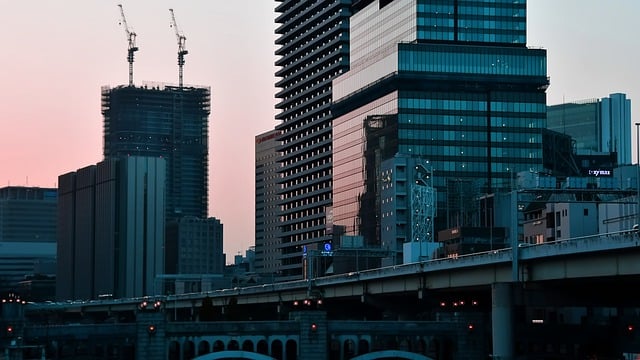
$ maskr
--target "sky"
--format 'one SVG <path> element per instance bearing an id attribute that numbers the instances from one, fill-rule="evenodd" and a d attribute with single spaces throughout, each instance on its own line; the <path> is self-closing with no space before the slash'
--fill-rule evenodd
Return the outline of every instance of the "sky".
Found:
<path id="1" fill-rule="evenodd" d="M 228 262 L 254 244 L 254 136 L 274 128 L 276 111 L 275 14 L 276 0 L 120 0 L 74 0 L 56 1 L 36 0 L 0 1 L 3 16 L 0 42 L 3 48 L 0 54 L 0 186 L 24 186 L 57 187 L 57 176 L 102 161 L 102 116 L 100 112 L 100 87 L 128 84 L 127 40 L 118 5 L 122 4 L 129 28 L 136 32 L 139 51 L 135 52 L 134 83 L 139 86 L 145 81 L 178 84 L 177 41 L 168 9 L 173 8 L 179 30 L 186 36 L 184 84 L 211 86 L 212 99 L 209 123 L 209 216 L 219 218 L 224 225 L 224 248 Z M 612 93 L 626 93 L 632 104 L 632 124 L 640 118 L 640 72 L 640 43 L 638 39 L 637 17 L 640 13 L 640 0 L 527 0 L 527 46 L 547 49 L 550 84 L 547 97 L 549 105 L 608 96 Z M 632 137 L 634 160 L 636 151 L 636 132 L 633 124 L 629 130 Z"/>

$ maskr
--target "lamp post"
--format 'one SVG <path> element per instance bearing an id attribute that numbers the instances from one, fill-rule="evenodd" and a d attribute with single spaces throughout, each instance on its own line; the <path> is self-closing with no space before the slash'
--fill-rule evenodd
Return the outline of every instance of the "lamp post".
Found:
<path id="1" fill-rule="evenodd" d="M 636 123 L 636 201 L 636 224 L 640 224 L 640 123 Z"/>

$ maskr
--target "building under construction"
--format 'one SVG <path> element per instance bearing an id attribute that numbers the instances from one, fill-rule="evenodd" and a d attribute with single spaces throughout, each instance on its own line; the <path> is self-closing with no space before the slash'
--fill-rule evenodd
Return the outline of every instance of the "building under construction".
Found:
<path id="1" fill-rule="evenodd" d="M 210 113 L 210 87 L 172 86 L 161 84 L 147 85 L 140 87 L 132 86 L 102 87 L 102 113 L 104 117 L 104 146 L 103 151 L 105 159 L 130 156 L 141 156 L 164 157 L 167 162 L 166 206 L 167 224 L 184 216 L 207 218 L 208 198 L 208 117 Z"/>

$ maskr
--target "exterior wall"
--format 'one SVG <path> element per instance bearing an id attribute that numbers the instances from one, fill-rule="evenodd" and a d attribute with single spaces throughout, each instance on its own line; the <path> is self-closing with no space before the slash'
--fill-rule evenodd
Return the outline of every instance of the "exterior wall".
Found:
<path id="1" fill-rule="evenodd" d="M 94 281 L 94 297 L 100 297 L 100 295 L 115 295 L 116 287 L 117 262 L 116 249 L 120 247 L 120 243 L 117 235 L 120 225 L 118 220 L 119 212 L 118 201 L 119 187 L 118 180 L 119 176 L 118 165 L 118 160 L 114 159 L 110 159 L 97 163 L 95 191 L 96 197 L 95 222 L 96 232 L 95 230 L 94 259 L 95 268 Z"/>
<path id="2" fill-rule="evenodd" d="M 56 296 L 57 300 L 73 299 L 74 287 L 73 277 L 75 257 L 74 256 L 75 239 L 74 232 L 75 214 L 76 210 L 75 203 L 75 190 L 76 172 L 72 172 L 58 176 L 58 196 L 57 255 Z"/>
<path id="3" fill-rule="evenodd" d="M 277 130 L 271 130 L 255 137 L 255 269 L 257 273 L 268 275 L 277 273 L 279 268 L 280 252 L 279 246 L 280 240 L 280 228 L 278 215 L 280 186 L 278 173 L 282 165 L 277 161 L 279 153 L 277 149 L 280 143 L 276 138 L 282 134 Z"/>
<path id="4" fill-rule="evenodd" d="M 95 222 L 95 178 L 96 166 L 92 165 L 78 170 L 76 174 L 75 203 L 75 226 L 74 235 L 75 239 L 74 250 L 74 269 L 73 276 L 74 288 L 73 299 L 91 299 L 93 292 L 94 264 Z"/>
<path id="5" fill-rule="evenodd" d="M 547 239 L 552 238 L 556 241 L 585 236 L 594 235 L 598 233 L 598 221 L 597 204 L 585 202 L 586 203 L 565 203 L 547 204 L 547 213 L 551 213 L 555 220 L 553 224 L 547 230 Z"/>
<path id="6" fill-rule="evenodd" d="M 178 274 L 222 274 L 224 269 L 223 238 L 223 224 L 217 218 L 201 219 L 190 217 L 186 217 L 181 219 L 179 223 Z"/>
<path id="7" fill-rule="evenodd" d="M 627 165 L 632 164 L 631 145 L 631 100 L 626 98 L 625 94 L 616 93 L 618 94 L 612 94 L 607 98 L 601 99 L 602 104 L 601 108 L 602 128 L 602 138 L 600 139 L 601 147 L 600 152 L 618 152 L 618 165 Z"/>
<path id="8" fill-rule="evenodd" d="M 155 277 L 164 271 L 164 225 L 166 164 L 164 159 L 132 156 L 120 159 L 108 159 L 102 162 L 59 177 L 59 218 L 58 267 L 56 287 L 56 298 L 60 300 L 85 299 L 96 299 L 100 295 L 110 295 L 114 297 L 133 297 L 155 294 Z"/>
<path id="9" fill-rule="evenodd" d="M 359 226 L 368 220 L 360 215 L 367 207 L 360 203 L 366 191 L 366 176 L 367 172 L 364 152 L 366 147 L 365 122 L 368 116 L 394 114 L 398 112 L 397 105 L 397 93 L 394 92 L 343 115 L 336 118 L 333 123 L 334 160 L 333 167 L 333 224 L 335 236 L 348 235 L 361 235 Z M 376 239 L 365 239 L 365 244 L 374 244 Z"/>
<path id="10" fill-rule="evenodd" d="M 117 268 L 118 274 L 118 293 L 123 297 L 137 297 L 156 294 L 155 283 L 156 275 L 162 274 L 164 269 L 164 225 L 166 164 L 163 158 L 130 157 L 122 160 L 121 165 L 121 175 L 122 187 L 120 208 L 121 214 L 119 264 Z"/>
<path id="11" fill-rule="evenodd" d="M 275 75 L 281 79 L 276 85 L 281 89 L 276 95 L 280 101 L 276 106 L 280 111 L 275 118 L 281 122 L 275 129 L 282 131 L 279 161 L 282 165 L 281 174 L 282 189 L 280 194 L 282 201 L 279 213 L 282 220 L 281 249 L 279 256 L 279 271 L 285 279 L 298 279 L 303 276 L 302 251 L 303 246 L 331 241 L 331 235 L 326 232 L 326 223 L 332 203 L 332 178 L 331 174 L 332 154 L 331 126 L 332 122 L 331 100 L 332 89 L 331 80 L 346 70 L 348 66 L 350 0 L 334 0 L 318 2 L 291 0 L 279 0 L 276 9 L 278 27 L 276 33 L 280 36 L 276 41 L 278 58 L 276 65 L 280 68 Z"/>

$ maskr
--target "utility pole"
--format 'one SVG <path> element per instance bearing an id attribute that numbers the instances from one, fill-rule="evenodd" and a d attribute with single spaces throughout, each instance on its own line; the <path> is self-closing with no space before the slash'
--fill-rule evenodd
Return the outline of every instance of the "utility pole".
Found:
<path id="1" fill-rule="evenodd" d="M 186 38 L 179 30 L 174 14 L 173 9 L 169 9 L 171 16 L 171 25 L 174 29 L 177 40 L 178 46 L 178 54 L 179 76 L 179 87 L 182 88 L 183 86 L 183 66 L 185 62 L 184 57 L 188 52 L 185 47 Z"/>
<path id="2" fill-rule="evenodd" d="M 133 72 L 134 52 L 139 50 L 136 44 L 136 33 L 131 30 L 130 29 L 127 23 L 123 8 L 121 4 L 117 4 L 120 10 L 121 16 L 121 20 L 120 24 L 123 25 L 127 36 L 128 44 L 128 54 L 127 58 L 129 65 L 129 86 L 133 86 Z"/>

